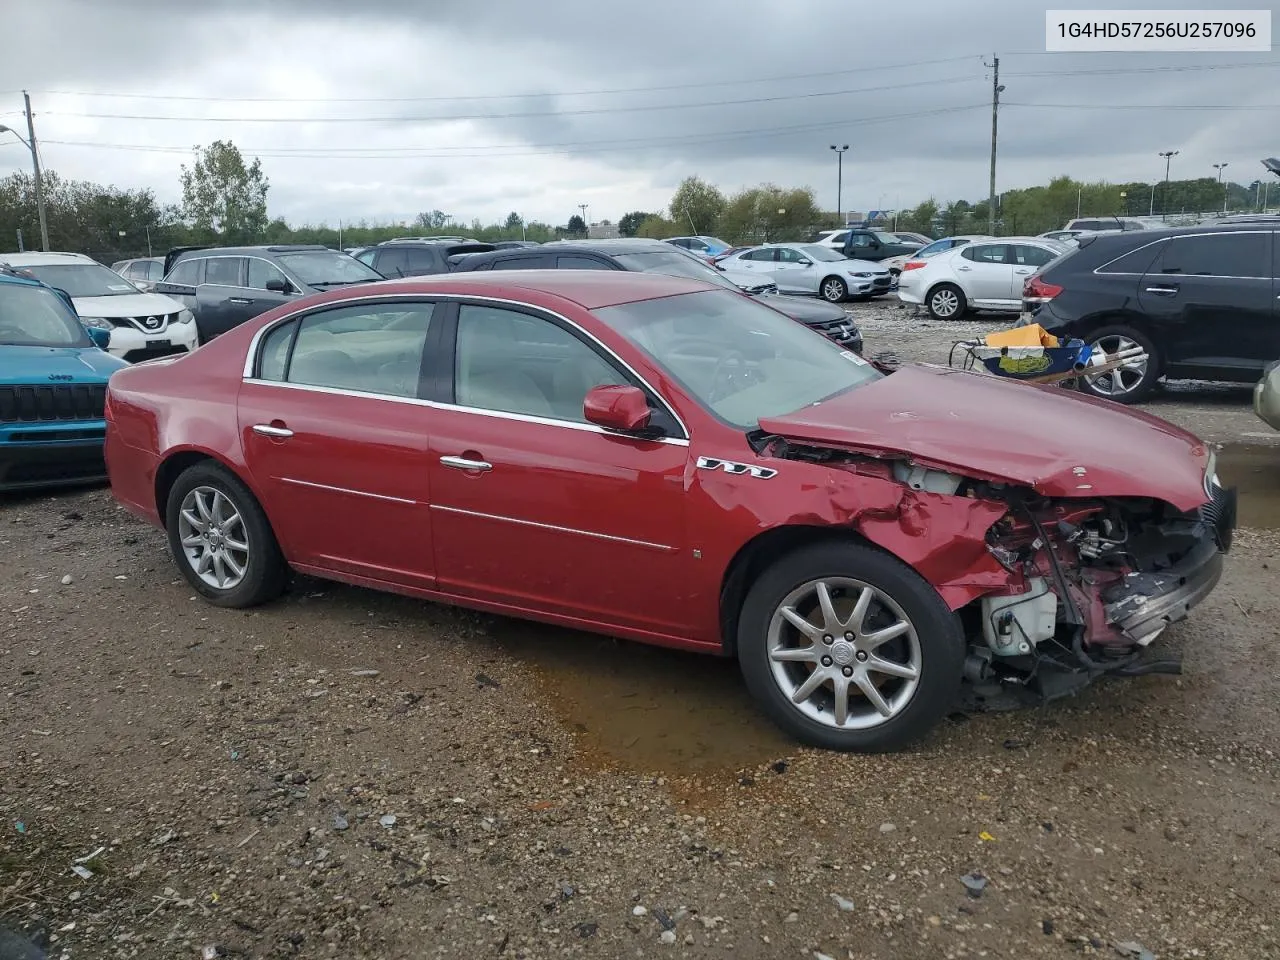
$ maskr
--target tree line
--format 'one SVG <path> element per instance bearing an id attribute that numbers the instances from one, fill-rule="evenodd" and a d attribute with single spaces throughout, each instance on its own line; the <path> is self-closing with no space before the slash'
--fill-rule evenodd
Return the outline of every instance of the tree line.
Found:
<path id="1" fill-rule="evenodd" d="M 160 204 L 151 190 L 128 190 L 44 173 L 44 190 L 51 249 L 86 253 L 105 263 L 136 256 L 161 255 L 173 246 L 199 244 L 307 243 L 350 248 L 410 234 L 452 234 L 488 241 L 519 238 L 538 242 L 587 236 L 588 226 L 577 213 L 561 225 L 525 220 L 515 211 L 500 222 L 487 224 L 433 208 L 404 223 L 293 224 L 268 216 L 269 181 L 257 158 L 248 163 L 232 142 L 216 141 L 198 151 L 193 163 L 180 170 L 181 204 Z M 1058 228 L 1077 216 L 1201 215 L 1223 209 L 1252 210 L 1258 206 L 1263 184 L 1221 183 L 1210 177 L 1154 183 L 1084 183 L 1062 175 L 1044 185 L 1005 191 L 997 197 L 996 232 L 1001 235 L 1027 235 Z M 840 225 L 838 214 L 819 209 L 813 189 L 765 183 L 729 194 L 696 175 L 681 182 L 663 211 L 628 211 L 617 224 L 621 236 L 662 238 L 690 234 L 712 235 L 734 244 L 804 240 L 819 230 Z M 988 232 L 988 200 L 939 202 L 932 198 L 890 216 L 888 227 L 936 236 Z M 32 176 L 19 172 L 0 180 L 0 251 L 39 245 L 39 221 Z"/>

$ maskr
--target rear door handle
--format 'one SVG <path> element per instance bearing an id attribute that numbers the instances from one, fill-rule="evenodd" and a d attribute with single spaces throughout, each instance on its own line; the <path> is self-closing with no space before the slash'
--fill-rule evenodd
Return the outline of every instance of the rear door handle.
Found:
<path id="1" fill-rule="evenodd" d="M 1178 290 L 1178 286 L 1150 286 L 1145 288 L 1145 292 L 1157 295 L 1168 296 L 1172 296 L 1177 294 Z"/>
<path id="2" fill-rule="evenodd" d="M 486 472 L 492 470 L 492 465 L 486 461 L 454 456 L 443 456 L 439 459 L 441 464 L 455 469 L 470 470 L 482 472 Z"/>
<path id="3" fill-rule="evenodd" d="M 270 424 L 255 424 L 252 428 L 255 433 L 265 436 L 275 438 L 288 438 L 294 435 L 292 430 L 284 427 L 274 426 Z"/>
<path id="4" fill-rule="evenodd" d="M 1027 269 L 1019 269 L 1014 272 L 1021 275 L 1029 274 L 1031 271 Z"/>
<path id="5" fill-rule="evenodd" d="M 251 299 L 237 297 L 233 297 L 228 299 L 230 303 L 241 305 L 248 305 L 255 302 Z"/>
<path id="6" fill-rule="evenodd" d="M 969 271 L 973 268 L 961 265 L 960 265 L 955 268 L 959 271 Z"/>

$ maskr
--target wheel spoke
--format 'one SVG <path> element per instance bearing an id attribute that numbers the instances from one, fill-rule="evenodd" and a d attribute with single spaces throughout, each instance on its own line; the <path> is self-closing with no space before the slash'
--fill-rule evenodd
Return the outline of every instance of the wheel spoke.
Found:
<path id="1" fill-rule="evenodd" d="M 248 552 L 248 543 L 228 536 L 224 538 L 224 545 L 228 551 L 234 551 L 244 553 Z"/>
<path id="2" fill-rule="evenodd" d="M 898 678 L 909 680 L 917 679 L 919 672 L 915 667 L 909 664 L 902 664 L 877 657 L 870 657 L 865 665 L 867 672 L 875 672 Z"/>
<path id="3" fill-rule="evenodd" d="M 191 526 L 196 532 L 202 533 L 206 531 L 208 527 L 208 523 L 187 509 L 181 512 L 181 519 Z"/>
<path id="4" fill-rule="evenodd" d="M 193 534 L 193 535 L 182 537 L 181 542 L 183 547 L 188 548 L 202 546 L 203 540 L 201 536 L 197 534 Z"/>
<path id="5" fill-rule="evenodd" d="M 194 493 L 194 504 L 199 517 L 207 524 L 213 522 L 213 520 L 209 506 L 205 499 L 201 496 L 199 492 Z"/>
<path id="6" fill-rule="evenodd" d="M 222 561 L 230 572 L 230 576 L 237 579 L 244 576 L 245 566 L 235 559 L 226 549 L 221 552 Z"/>
<path id="7" fill-rule="evenodd" d="M 220 525 L 225 522 L 224 511 L 225 498 L 220 495 L 215 495 L 212 499 L 211 518 L 216 525 Z"/>
<path id="8" fill-rule="evenodd" d="M 833 707 L 835 724 L 842 727 L 846 724 L 848 717 L 849 679 L 841 676 L 834 679 L 834 696 Z"/>
<path id="9" fill-rule="evenodd" d="M 808 700 L 827 679 L 826 673 L 822 670 L 814 670 L 803 683 L 796 688 L 791 698 L 794 703 L 800 704 Z"/>
<path id="10" fill-rule="evenodd" d="M 194 567 L 196 573 L 202 576 L 210 572 L 212 561 L 212 552 L 204 548 L 196 559 L 196 563 Z"/>
<path id="11" fill-rule="evenodd" d="M 814 641 L 820 640 L 822 633 L 821 629 L 802 616 L 793 607 L 782 607 L 779 612 L 783 618 L 805 636 Z"/>
<path id="12" fill-rule="evenodd" d="M 859 641 L 859 648 L 869 652 L 889 641 L 907 634 L 911 629 L 910 624 L 905 621 L 900 621 L 892 625 L 862 636 Z"/>
<path id="13" fill-rule="evenodd" d="M 220 551 L 211 552 L 213 571 L 218 586 L 223 586 L 228 578 L 227 575 L 222 552 Z"/>
<path id="14" fill-rule="evenodd" d="M 818 599 L 822 617 L 824 630 L 829 634 L 834 634 L 839 632 L 843 629 L 843 625 L 836 614 L 828 586 L 825 581 L 819 581 L 814 589 Z"/>
<path id="15" fill-rule="evenodd" d="M 815 647 L 782 647 L 770 651 L 770 658 L 776 662 L 817 662 L 819 656 Z"/>
<path id="16" fill-rule="evenodd" d="M 860 690 L 880 715 L 886 718 L 891 716 L 893 711 L 878 689 L 865 674 L 860 672 L 854 678 Z"/>
<path id="17" fill-rule="evenodd" d="M 848 621 L 848 627 L 858 636 L 862 635 L 863 627 L 871 602 L 874 597 L 872 589 L 863 587 L 856 602 L 852 613 Z"/>

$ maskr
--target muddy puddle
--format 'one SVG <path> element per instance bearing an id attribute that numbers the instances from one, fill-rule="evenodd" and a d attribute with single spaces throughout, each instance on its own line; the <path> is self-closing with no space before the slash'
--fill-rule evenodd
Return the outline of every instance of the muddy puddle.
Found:
<path id="1" fill-rule="evenodd" d="M 794 753 L 798 747 L 757 711 L 745 688 L 734 660 L 686 653 L 516 621 L 500 620 L 490 630 L 503 648 L 535 671 L 545 698 L 561 721 L 577 735 L 580 753 L 587 763 L 670 777 L 722 778 Z"/>
<path id="2" fill-rule="evenodd" d="M 1262 445 L 1227 444 L 1218 452 L 1218 471 L 1223 484 L 1238 488 L 1238 522 L 1241 527 L 1271 530 L 1280 528 L 1280 446 Z"/>

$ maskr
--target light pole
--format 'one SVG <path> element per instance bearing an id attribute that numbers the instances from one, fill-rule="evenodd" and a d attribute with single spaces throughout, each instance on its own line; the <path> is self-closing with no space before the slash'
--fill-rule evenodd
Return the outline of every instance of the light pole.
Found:
<path id="1" fill-rule="evenodd" d="M 1223 186 L 1223 169 L 1229 165 L 1226 161 L 1221 163 L 1216 163 L 1212 165 L 1218 172 L 1218 180 L 1220 187 Z M 1222 211 L 1225 216 L 1227 208 L 1227 194 L 1225 186 L 1223 192 L 1223 206 Z"/>
<path id="2" fill-rule="evenodd" d="M 16 131 L 6 125 L 0 124 L 0 133 L 8 132 L 13 134 L 31 153 L 34 177 L 34 182 L 43 251 L 49 252 L 49 240 L 41 171 L 37 151 L 32 142 L 25 139 Z"/>
<path id="3" fill-rule="evenodd" d="M 842 160 L 844 152 L 849 151 L 849 145 L 846 144 L 838 147 L 833 144 L 829 148 L 836 153 L 838 162 L 837 199 L 837 211 L 841 224 L 845 223 L 845 218 L 842 203 Z"/>
<path id="4" fill-rule="evenodd" d="M 1167 221 L 1168 191 L 1170 172 L 1171 157 L 1178 154 L 1181 151 L 1176 150 L 1160 152 L 1158 155 L 1166 160 L 1165 192 L 1162 196 L 1162 221 Z"/>

